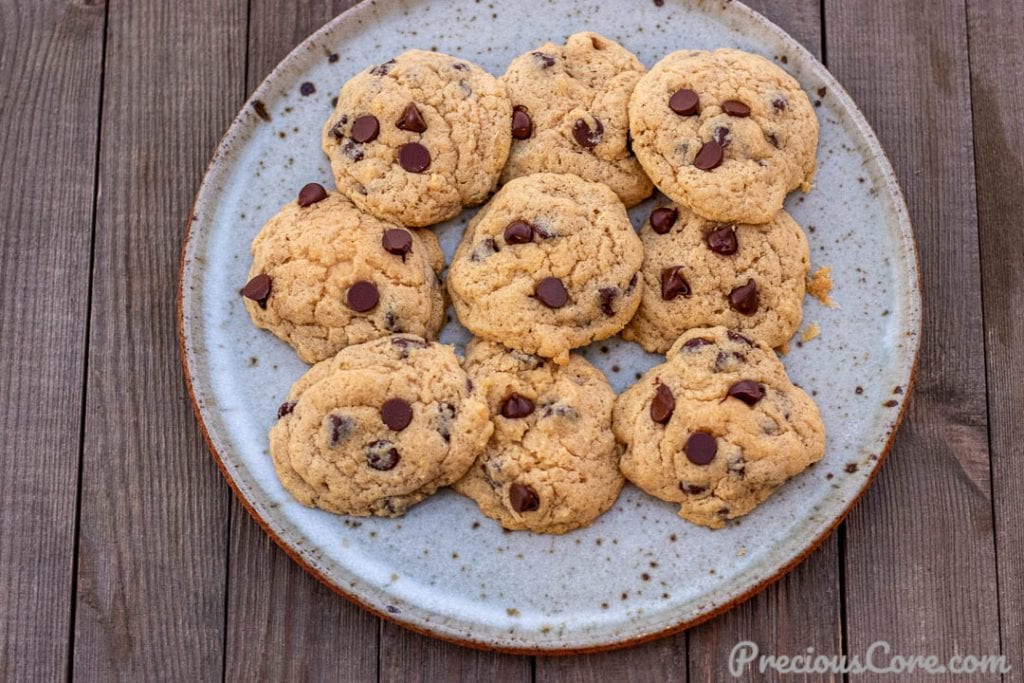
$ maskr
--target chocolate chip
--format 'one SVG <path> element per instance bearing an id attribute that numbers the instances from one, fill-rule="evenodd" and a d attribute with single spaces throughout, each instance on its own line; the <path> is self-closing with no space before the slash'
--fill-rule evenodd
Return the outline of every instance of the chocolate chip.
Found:
<path id="1" fill-rule="evenodd" d="M 389 73 L 393 65 L 396 63 L 394 59 L 392 59 L 380 64 L 375 66 L 370 69 L 370 74 L 377 76 L 383 76 Z"/>
<path id="2" fill-rule="evenodd" d="M 673 393 L 669 387 L 663 384 L 659 384 L 656 390 L 650 406 L 650 417 L 655 423 L 662 424 L 668 423 L 671 418 L 675 408 L 675 401 Z"/>
<path id="3" fill-rule="evenodd" d="M 314 83 L 306 81 L 308 82 L 303 82 L 300 86 L 300 91 L 301 95 L 306 96 L 312 95 L 316 92 L 316 88 Z"/>
<path id="4" fill-rule="evenodd" d="M 399 333 L 404 332 L 399 322 L 398 317 L 393 310 L 388 310 L 385 315 L 384 323 L 387 330 L 393 333 Z"/>
<path id="5" fill-rule="evenodd" d="M 723 149 L 728 146 L 731 141 L 730 132 L 729 128 L 723 126 L 721 127 L 716 127 L 713 134 L 713 138 Z"/>
<path id="6" fill-rule="evenodd" d="M 730 117 L 744 118 L 749 116 L 751 112 L 750 107 L 741 101 L 735 100 L 727 100 L 721 103 L 722 110 Z"/>
<path id="7" fill-rule="evenodd" d="M 464 63 L 460 62 L 459 62 L 452 64 L 452 68 L 456 70 L 463 71 L 467 70 L 468 69 L 468 65 Z"/>
<path id="8" fill-rule="evenodd" d="M 680 295 L 687 297 L 691 296 L 691 291 L 687 281 L 680 273 L 682 266 L 673 266 L 663 270 L 661 276 L 661 295 L 663 300 L 671 300 Z"/>
<path id="9" fill-rule="evenodd" d="M 368 466 L 379 471 L 386 471 L 394 468 L 400 460 L 400 456 L 398 451 L 390 441 L 382 440 L 378 440 L 365 446 L 364 451 Z"/>
<path id="10" fill-rule="evenodd" d="M 727 337 L 731 340 L 737 342 L 743 343 L 748 346 L 753 346 L 753 342 L 748 338 L 732 330 L 727 330 Z"/>
<path id="11" fill-rule="evenodd" d="M 695 464 L 700 465 L 707 465 L 714 459 L 717 452 L 717 442 L 714 436 L 706 432 L 698 431 L 690 435 L 684 446 L 684 451 L 688 459 Z"/>
<path id="12" fill-rule="evenodd" d="M 536 298 L 540 300 L 547 307 L 555 309 L 563 307 L 568 302 L 568 293 L 561 280 L 555 277 L 546 277 L 538 283 L 535 293 Z"/>
<path id="13" fill-rule="evenodd" d="M 700 170 L 710 171 L 719 166 L 722 162 L 724 153 L 723 148 L 718 142 L 712 140 L 703 144 L 693 161 L 693 165 Z"/>
<path id="14" fill-rule="evenodd" d="M 413 173 L 421 173 L 428 169 L 431 163 L 431 157 L 429 152 L 426 147 L 418 143 L 413 142 L 402 145 L 398 151 L 398 157 L 399 163 L 404 170 Z"/>
<path id="15" fill-rule="evenodd" d="M 538 495 L 531 487 L 518 483 L 514 483 L 510 486 L 509 493 L 510 503 L 514 511 L 519 513 L 535 511 L 539 508 L 540 503 Z"/>
<path id="16" fill-rule="evenodd" d="M 669 100 L 669 108 L 674 112 L 682 116 L 690 116 L 698 113 L 699 105 L 699 97 L 697 93 L 690 89 L 680 89 L 673 94 Z"/>
<path id="17" fill-rule="evenodd" d="M 450 442 L 451 434 L 451 424 L 455 419 L 457 412 L 456 407 L 450 403 L 441 403 L 438 407 L 439 423 L 438 432 L 446 442 Z"/>
<path id="18" fill-rule="evenodd" d="M 271 292 L 272 286 L 272 281 L 269 275 L 264 274 L 260 274 L 249 280 L 242 290 L 242 295 L 247 298 L 254 301 L 264 309 L 266 308 L 266 302 Z"/>
<path id="19" fill-rule="evenodd" d="M 478 262 L 500 251 L 500 249 L 493 238 L 486 238 L 477 244 L 472 253 L 470 260 L 474 262 Z"/>
<path id="20" fill-rule="evenodd" d="M 428 344 L 424 340 L 408 337 L 396 337 L 392 339 L 392 344 L 400 349 L 402 358 L 407 358 L 410 350 L 427 348 Z"/>
<path id="21" fill-rule="evenodd" d="M 772 100 L 772 104 L 774 109 L 780 112 L 786 110 L 787 106 L 787 103 L 784 97 L 780 96 Z"/>
<path id="22" fill-rule="evenodd" d="M 602 311 L 605 315 L 610 316 L 614 315 L 614 311 L 612 304 L 617 294 L 617 289 L 614 287 L 606 287 L 599 289 L 600 305 Z"/>
<path id="23" fill-rule="evenodd" d="M 278 409 L 277 414 L 278 420 L 292 413 L 296 405 L 296 401 L 288 401 L 281 404 Z"/>
<path id="24" fill-rule="evenodd" d="M 660 207 L 653 210 L 650 215 L 649 219 L 652 229 L 658 234 L 665 234 L 673 227 L 678 217 L 678 209 L 667 207 Z"/>
<path id="25" fill-rule="evenodd" d="M 342 415 L 332 414 L 328 416 L 328 426 L 329 428 L 328 441 L 329 446 L 334 447 L 349 436 L 354 425 L 352 418 Z"/>
<path id="26" fill-rule="evenodd" d="M 533 227 L 528 222 L 517 220 L 508 224 L 504 231 L 504 239 L 507 244 L 524 244 L 532 241 L 533 235 Z"/>
<path id="27" fill-rule="evenodd" d="M 364 143 L 371 142 L 376 139 L 379 133 L 379 123 L 376 117 L 372 115 L 365 115 L 356 119 L 352 126 L 350 135 L 355 142 Z"/>
<path id="28" fill-rule="evenodd" d="M 388 252 L 394 255 L 402 256 L 404 261 L 404 256 L 412 251 L 412 238 L 410 233 L 403 229 L 394 228 L 386 230 L 383 234 L 382 239 L 382 247 Z"/>
<path id="29" fill-rule="evenodd" d="M 775 133 L 769 133 L 766 137 L 770 144 L 777 149 L 780 148 L 780 143 L 778 138 Z"/>
<path id="30" fill-rule="evenodd" d="M 575 140 L 579 145 L 587 149 L 591 149 L 601 142 L 603 135 L 603 123 L 595 116 L 593 116 L 594 128 L 592 129 L 588 123 L 582 119 L 577 119 L 573 126 L 572 133 Z"/>
<path id="31" fill-rule="evenodd" d="M 745 476 L 745 469 L 746 461 L 741 455 L 733 455 L 728 459 L 727 470 L 741 477 Z"/>
<path id="32" fill-rule="evenodd" d="M 709 249 L 718 254 L 727 256 L 735 254 L 738 249 L 738 242 L 734 226 L 730 225 L 721 228 L 710 233 L 706 237 L 706 243 Z"/>
<path id="33" fill-rule="evenodd" d="M 395 125 L 400 129 L 417 133 L 421 133 L 427 130 L 427 125 L 415 103 L 410 103 L 402 113 Z"/>
<path id="34" fill-rule="evenodd" d="M 521 140 L 530 138 L 532 136 L 533 128 L 532 120 L 526 107 L 522 105 L 517 105 L 513 107 L 512 122 L 512 137 Z"/>
<path id="35" fill-rule="evenodd" d="M 380 409 L 380 415 L 381 419 L 388 428 L 394 431 L 399 432 L 405 429 L 411 422 L 413 418 L 413 413 L 411 405 L 405 400 L 398 398 L 394 398 L 384 402 Z"/>
<path id="36" fill-rule="evenodd" d="M 746 284 L 735 288 L 730 292 L 728 297 L 730 305 L 738 312 L 745 315 L 752 315 L 757 311 L 758 305 L 758 293 L 756 284 L 753 279 L 748 279 Z"/>
<path id="37" fill-rule="evenodd" d="M 327 192 L 323 186 L 317 183 L 309 183 L 302 187 L 299 193 L 297 202 L 300 207 L 307 207 L 326 199 L 328 196 Z"/>
<path id="38" fill-rule="evenodd" d="M 685 493 L 689 495 L 698 495 L 703 493 L 707 490 L 706 487 L 681 482 L 679 485 L 680 490 Z"/>
<path id="39" fill-rule="evenodd" d="M 555 63 L 555 58 L 552 56 L 542 52 L 536 51 L 530 54 L 540 63 L 542 68 L 547 68 L 553 66 Z"/>
<path id="40" fill-rule="evenodd" d="M 346 142 L 342 149 L 344 154 L 353 161 L 361 161 L 364 157 L 361 145 L 351 140 Z"/>
<path id="41" fill-rule="evenodd" d="M 376 307 L 379 301 L 379 293 L 377 287 L 372 282 L 364 281 L 360 281 L 353 284 L 349 289 L 347 293 L 347 303 L 350 308 L 358 312 L 366 312 L 371 310 Z"/>
<path id="42" fill-rule="evenodd" d="M 501 407 L 500 411 L 503 416 L 510 419 L 517 419 L 526 417 L 534 411 L 534 403 L 529 399 L 513 392 L 505 400 Z"/>
<path id="43" fill-rule="evenodd" d="M 739 399 L 749 406 L 753 406 L 763 398 L 765 394 L 763 387 L 759 384 L 751 380 L 742 380 L 735 383 L 728 389 L 727 396 Z"/>
<path id="44" fill-rule="evenodd" d="M 696 337 L 686 341 L 682 346 L 682 350 L 693 351 L 704 346 L 713 344 L 712 340 L 700 337 Z"/>

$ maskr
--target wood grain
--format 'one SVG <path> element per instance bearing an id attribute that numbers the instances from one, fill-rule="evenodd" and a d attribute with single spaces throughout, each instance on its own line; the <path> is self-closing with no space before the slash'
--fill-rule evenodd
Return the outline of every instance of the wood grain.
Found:
<path id="1" fill-rule="evenodd" d="M 998 614 L 989 467 L 977 223 L 976 219 L 970 94 L 965 7 L 958 1 L 918 2 L 826 1 L 826 23 L 829 66 L 863 109 L 892 158 L 907 198 L 919 246 L 924 290 L 925 322 L 916 392 L 890 458 L 877 481 L 847 522 L 846 606 L 850 652 L 862 653 L 876 640 L 887 640 L 896 652 L 934 654 L 944 658 L 959 653 L 987 654 L 999 652 Z M 907 680 L 935 680 L 918 672 Z"/>
<path id="2" fill-rule="evenodd" d="M 1021 341 L 1024 337 L 1024 318 L 1019 303 L 1024 297 L 1024 247 L 1019 226 L 1024 209 L 1024 4 L 1020 0 L 972 1 L 968 3 L 969 47 L 978 211 L 984 301 L 988 391 L 988 410 L 996 531 L 1002 650 L 1016 670 L 1024 666 L 1024 513 L 1019 502 L 1024 499 L 1024 462 L 1021 455 L 1020 379 L 1024 374 Z"/>
<path id="3" fill-rule="evenodd" d="M 77 607 L 73 674 L 87 680 L 104 679 L 200 681 L 221 679 L 227 545 L 228 490 L 201 441 L 186 395 L 178 351 L 176 323 L 177 279 L 181 241 L 197 185 L 216 141 L 242 102 L 246 0 L 193 0 L 174 2 L 118 2 L 110 5 L 101 131 L 92 313 L 89 343 Z"/>
<path id="4" fill-rule="evenodd" d="M 76 509 L 96 155 L 105 8 L 48 0 L 0 2 L 0 225 L 0 337 L 2 341 L 0 430 L 5 442 L 0 464 L 0 680 L 53 680 L 65 677 L 68 662 Z"/>

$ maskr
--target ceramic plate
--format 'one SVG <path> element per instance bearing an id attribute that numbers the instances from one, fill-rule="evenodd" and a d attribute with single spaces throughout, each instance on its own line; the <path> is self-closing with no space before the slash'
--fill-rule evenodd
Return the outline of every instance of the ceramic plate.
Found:
<path id="1" fill-rule="evenodd" d="M 517 651 L 573 652 L 625 645 L 689 626 L 732 605 L 777 579 L 826 537 L 868 485 L 886 453 L 912 383 L 919 333 L 920 300 L 915 248 L 906 210 L 888 160 L 855 105 L 824 67 L 789 36 L 738 2 L 589 2 L 549 0 L 542 12 L 501 3 L 408 1 L 363 3 L 335 19 L 296 48 L 256 90 L 218 147 L 197 198 L 183 254 L 181 290 L 182 347 L 196 410 L 215 458 L 247 508 L 290 555 L 331 587 L 379 614 L 421 632 L 471 645 Z M 262 225 L 308 181 L 333 186 L 328 164 L 320 149 L 320 129 L 343 82 L 358 71 L 412 48 L 435 49 L 468 58 L 499 75 L 515 55 L 581 30 L 597 31 L 622 43 L 649 66 L 676 48 L 738 47 L 781 62 L 818 104 L 821 138 L 816 189 L 788 197 L 787 210 L 808 230 L 813 266 L 831 266 L 837 309 L 807 298 L 804 324 L 818 323 L 821 337 L 793 349 L 783 359 L 792 378 L 816 398 L 828 432 L 826 455 L 821 462 L 786 485 L 751 514 L 717 532 L 681 521 L 671 506 L 627 485 L 616 505 L 589 528 L 558 537 L 504 532 L 469 500 L 444 490 L 397 520 L 342 517 L 297 505 L 278 483 L 268 453 L 267 434 L 287 389 L 306 369 L 288 346 L 252 326 L 239 295 L 250 265 L 249 244 Z M 660 359 L 614 338 L 583 351 L 620 392 Z M 436 229 L 449 256 L 473 210 Z M 456 322 L 446 326 L 441 340 L 462 346 L 468 335 Z M 638 226 L 651 208 L 650 201 L 630 212 Z"/>

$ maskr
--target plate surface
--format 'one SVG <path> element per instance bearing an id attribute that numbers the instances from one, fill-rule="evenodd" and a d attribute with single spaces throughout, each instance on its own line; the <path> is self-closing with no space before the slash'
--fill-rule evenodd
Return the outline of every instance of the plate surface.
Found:
<path id="1" fill-rule="evenodd" d="M 738 2 L 605 3 L 551 0 L 541 12 L 485 3 L 408 1 L 362 4 L 335 19 L 295 49 L 253 94 L 217 149 L 199 192 L 183 254 L 181 293 L 182 351 L 197 413 L 218 463 L 248 509 L 283 548 L 320 579 L 366 607 L 414 629 L 465 644 L 509 650 L 567 652 L 606 648 L 642 640 L 696 623 L 756 592 L 796 563 L 835 527 L 872 479 L 886 453 L 912 384 L 920 326 L 920 297 L 915 248 L 906 209 L 888 161 L 855 105 L 824 67 L 785 33 Z M 791 194 L 786 207 L 809 234 L 813 266 L 831 266 L 837 309 L 807 298 L 804 324 L 818 322 L 822 335 L 783 357 L 791 377 L 817 399 L 828 433 L 825 459 L 786 485 L 750 515 L 716 532 L 679 520 L 673 508 L 627 485 L 615 507 L 589 528 L 558 537 L 503 532 L 468 500 L 444 490 L 397 520 L 346 518 L 300 506 L 279 485 L 268 454 L 267 433 L 291 384 L 306 368 L 286 345 L 252 326 L 238 293 L 250 266 L 249 244 L 264 222 L 311 180 L 333 187 L 327 161 L 319 149 L 320 128 L 342 83 L 357 71 L 414 47 L 458 54 L 499 75 L 514 55 L 581 30 L 594 30 L 620 42 L 650 67 L 664 54 L 682 48 L 740 47 L 777 60 L 820 102 L 821 139 L 816 187 L 809 195 Z M 614 338 L 584 351 L 620 392 L 659 358 Z M 437 229 L 449 257 L 473 209 Z M 441 340 L 461 346 L 468 334 L 456 323 L 447 325 Z M 630 211 L 635 226 L 645 219 L 650 202 Z M 313 83 L 315 94 L 301 95 L 303 83 Z"/>

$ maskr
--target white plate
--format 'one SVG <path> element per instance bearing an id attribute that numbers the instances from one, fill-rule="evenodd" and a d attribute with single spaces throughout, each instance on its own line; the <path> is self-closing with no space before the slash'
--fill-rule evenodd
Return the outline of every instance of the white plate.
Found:
<path id="1" fill-rule="evenodd" d="M 785 33 L 738 2 L 587 2 L 551 0 L 540 10 L 472 2 L 366 2 L 340 16 L 298 46 L 258 88 L 221 141 L 199 192 L 183 254 L 181 297 L 182 350 L 197 412 L 215 457 L 245 505 L 277 542 L 313 574 L 373 611 L 424 633 L 472 645 L 520 651 L 582 651 L 635 642 L 691 625 L 748 597 L 794 565 L 835 527 L 870 482 L 887 451 L 912 383 L 920 326 L 920 297 L 915 248 L 907 213 L 889 162 L 856 106 L 824 67 Z M 558 537 L 504 532 L 469 500 L 445 490 L 397 520 L 346 518 L 300 506 L 280 487 L 267 452 L 267 432 L 290 385 L 306 369 L 289 347 L 251 325 L 239 295 L 250 263 L 249 243 L 264 222 L 310 180 L 332 186 L 328 164 L 320 149 L 320 128 L 342 83 L 359 70 L 417 46 L 460 55 L 499 75 L 515 55 L 581 30 L 594 30 L 620 42 L 650 67 L 665 53 L 682 48 L 738 47 L 776 59 L 820 102 L 821 139 L 816 190 L 790 196 L 786 208 L 808 231 L 814 264 L 833 267 L 835 310 L 808 298 L 804 323 L 819 322 L 822 335 L 783 358 L 792 378 L 817 398 L 828 433 L 825 459 L 786 485 L 750 515 L 718 532 L 679 520 L 673 508 L 627 485 L 615 507 L 589 528 Z M 586 353 L 619 392 L 659 359 L 616 339 L 593 345 Z M 437 229 L 449 257 L 472 210 Z M 445 329 L 443 340 L 461 344 L 466 334 L 455 322 Z M 649 202 L 630 212 L 636 225 L 647 216 Z M 302 83 L 314 83 L 316 92 L 302 96 Z"/>

